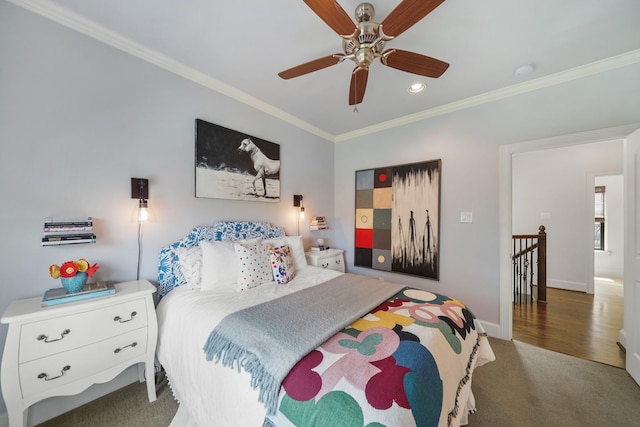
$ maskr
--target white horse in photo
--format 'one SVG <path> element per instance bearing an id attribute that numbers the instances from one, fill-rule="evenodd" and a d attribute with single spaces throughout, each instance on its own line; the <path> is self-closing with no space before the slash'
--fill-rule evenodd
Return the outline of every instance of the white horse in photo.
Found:
<path id="1" fill-rule="evenodd" d="M 268 158 L 253 142 L 250 138 L 245 138 L 237 149 L 243 151 L 250 153 L 251 158 L 256 174 L 252 182 L 255 194 L 258 195 L 256 187 L 256 181 L 262 180 L 264 191 L 264 196 L 267 197 L 266 177 L 278 176 L 280 167 L 280 160 L 273 160 Z"/>

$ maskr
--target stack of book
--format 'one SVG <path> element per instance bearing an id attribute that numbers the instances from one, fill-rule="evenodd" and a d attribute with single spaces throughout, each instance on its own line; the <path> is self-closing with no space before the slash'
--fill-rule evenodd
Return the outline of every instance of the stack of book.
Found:
<path id="1" fill-rule="evenodd" d="M 310 249 L 311 252 L 318 252 L 325 251 L 329 249 L 329 247 L 327 246 L 321 245 L 323 246 L 317 245 L 319 246 L 311 246 Z"/>
<path id="2" fill-rule="evenodd" d="M 99 297 L 116 293 L 115 282 L 111 281 L 105 282 L 99 281 L 101 282 L 90 283 L 86 284 L 80 291 L 71 293 L 67 292 L 65 288 L 53 288 L 46 291 L 43 297 L 41 304 L 43 307 L 87 299 Z"/>
<path id="3" fill-rule="evenodd" d="M 310 223 L 310 230 L 321 230 L 328 229 L 328 225 L 327 224 L 324 216 L 316 216 L 311 218 Z"/>
<path id="4" fill-rule="evenodd" d="M 93 222 L 91 217 L 72 218 L 55 218 L 49 217 L 45 219 L 43 231 L 44 233 L 42 240 L 42 246 L 71 244 L 84 243 L 96 243 L 96 238 L 93 227 Z"/>

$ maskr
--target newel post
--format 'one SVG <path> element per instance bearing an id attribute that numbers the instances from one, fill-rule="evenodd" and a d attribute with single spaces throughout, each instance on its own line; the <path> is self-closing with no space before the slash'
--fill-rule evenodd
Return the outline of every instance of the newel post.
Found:
<path id="1" fill-rule="evenodd" d="M 538 302 L 547 302 L 546 291 L 546 246 L 546 234 L 544 225 L 539 226 L 538 241 Z"/>

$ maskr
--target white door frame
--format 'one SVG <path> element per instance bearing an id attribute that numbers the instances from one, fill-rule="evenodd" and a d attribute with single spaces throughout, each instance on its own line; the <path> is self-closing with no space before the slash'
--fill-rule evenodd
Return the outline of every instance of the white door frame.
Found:
<path id="1" fill-rule="evenodd" d="M 512 158 L 515 154 L 562 147 L 623 139 L 640 127 L 639 123 L 635 124 L 584 132 L 561 136 L 500 146 L 500 168 L 499 172 L 500 190 L 499 222 L 500 260 L 500 339 L 512 340 L 512 320 L 511 277 L 512 269 L 511 258 L 512 224 Z"/>
<path id="2" fill-rule="evenodd" d="M 638 233 L 640 229 L 640 212 L 638 208 L 640 200 L 640 185 L 638 177 L 640 170 L 638 163 L 640 155 L 640 128 L 626 138 L 624 148 L 624 193 L 625 206 L 624 213 L 625 235 L 626 233 L 624 256 L 624 326 L 620 334 L 620 341 L 626 350 L 626 370 L 640 386 L 640 313 L 637 309 L 640 305 L 640 265 Z"/>

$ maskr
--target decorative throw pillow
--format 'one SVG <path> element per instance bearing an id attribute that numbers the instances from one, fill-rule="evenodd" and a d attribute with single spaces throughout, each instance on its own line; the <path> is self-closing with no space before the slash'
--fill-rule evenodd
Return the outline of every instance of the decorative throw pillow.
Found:
<path id="1" fill-rule="evenodd" d="M 286 245 L 290 247 L 293 264 L 297 271 L 299 271 L 307 267 L 307 263 L 303 243 L 301 236 L 285 236 L 277 238 L 265 239 L 262 242 L 273 247 L 277 247 Z"/>
<path id="2" fill-rule="evenodd" d="M 192 247 L 177 248 L 175 252 L 178 257 L 178 264 L 183 276 L 186 281 L 186 286 L 191 289 L 200 289 L 201 285 L 201 272 L 203 256 L 202 255 L 202 248 L 199 246 L 190 246 Z"/>
<path id="3" fill-rule="evenodd" d="M 276 247 L 270 249 L 270 258 L 273 277 L 278 285 L 285 284 L 292 280 L 295 276 L 296 272 L 291 254 L 291 250 L 289 246 L 285 245 L 284 246 Z"/>
<path id="4" fill-rule="evenodd" d="M 266 283 L 274 281 L 271 271 L 268 247 L 260 243 L 251 245 L 250 244 L 234 243 L 234 247 L 239 268 L 237 278 L 238 286 L 238 290 L 241 291 L 259 286 Z"/>

